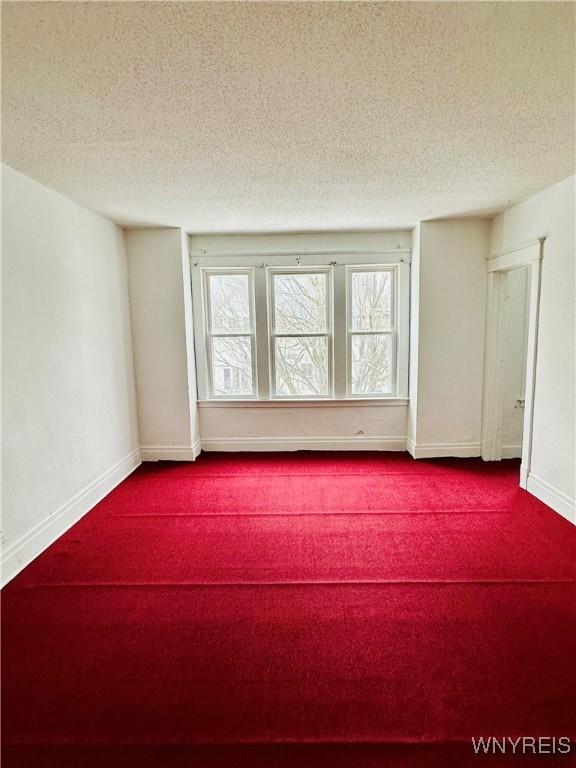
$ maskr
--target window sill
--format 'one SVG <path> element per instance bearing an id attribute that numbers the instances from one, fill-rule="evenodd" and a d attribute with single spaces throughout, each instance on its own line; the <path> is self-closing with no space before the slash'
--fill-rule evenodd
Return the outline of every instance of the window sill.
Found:
<path id="1" fill-rule="evenodd" d="M 393 406 L 397 407 L 408 406 L 409 398 L 387 397 L 385 398 L 311 399 L 296 399 L 284 400 L 280 399 L 270 400 L 228 400 L 224 399 L 218 400 L 201 400 L 197 402 L 199 409 L 210 408 L 299 408 L 352 407 L 388 407 Z"/>

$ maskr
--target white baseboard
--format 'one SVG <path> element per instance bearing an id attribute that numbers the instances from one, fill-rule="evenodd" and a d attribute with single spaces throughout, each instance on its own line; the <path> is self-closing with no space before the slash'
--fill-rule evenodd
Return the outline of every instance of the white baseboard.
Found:
<path id="1" fill-rule="evenodd" d="M 209 451 L 229 451 L 240 452 L 265 451 L 269 452 L 282 451 L 311 450 L 366 450 L 389 451 L 404 451 L 406 443 L 405 437 L 356 436 L 348 438 L 332 437 L 249 437 L 202 439 L 202 450 Z"/>
<path id="2" fill-rule="evenodd" d="M 481 443 L 438 443 L 430 444 L 416 443 L 409 438 L 406 441 L 406 448 L 412 457 L 416 459 L 425 458 L 456 457 L 462 458 L 477 457 L 481 455 Z"/>
<path id="3" fill-rule="evenodd" d="M 137 449 L 111 467 L 90 483 L 59 508 L 50 514 L 34 527 L 4 549 L 1 556 L 2 586 L 7 583 L 51 544 L 62 535 L 140 465 L 140 451 Z"/>
<path id="4" fill-rule="evenodd" d="M 504 459 L 522 458 L 522 444 L 514 445 L 503 445 L 501 448 L 501 458 Z"/>
<path id="5" fill-rule="evenodd" d="M 159 461 L 163 460 L 174 461 L 194 461 L 200 453 L 201 449 L 201 441 L 197 440 L 190 446 L 143 445 L 140 448 L 141 457 L 142 461 Z"/>
<path id="6" fill-rule="evenodd" d="M 406 446 L 405 446 L 408 453 L 414 458 L 416 458 L 415 454 L 416 450 L 416 446 L 415 441 L 408 437 L 406 439 Z"/>
<path id="7" fill-rule="evenodd" d="M 547 482 L 530 473 L 527 482 L 527 491 L 572 523 L 576 524 L 576 500 L 555 488 Z"/>

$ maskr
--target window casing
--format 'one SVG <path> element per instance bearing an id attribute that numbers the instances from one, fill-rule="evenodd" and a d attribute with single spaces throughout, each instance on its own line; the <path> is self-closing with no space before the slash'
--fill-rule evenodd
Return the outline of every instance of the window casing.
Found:
<path id="1" fill-rule="evenodd" d="M 192 279 L 199 400 L 269 400 L 273 401 L 388 400 L 407 397 L 408 345 L 409 258 L 404 254 L 338 254 L 337 261 L 329 261 L 332 255 L 268 255 L 264 265 L 260 257 L 207 257 L 193 261 Z M 215 322 L 214 297 L 215 275 L 225 285 L 227 278 L 247 280 L 248 312 L 243 312 L 240 324 L 230 321 L 223 329 Z M 240 365 L 220 354 L 222 346 L 228 353 L 240 344 L 245 354 Z M 314 300 L 302 309 L 308 300 L 307 292 Z M 325 295 L 325 305 L 318 309 Z"/>

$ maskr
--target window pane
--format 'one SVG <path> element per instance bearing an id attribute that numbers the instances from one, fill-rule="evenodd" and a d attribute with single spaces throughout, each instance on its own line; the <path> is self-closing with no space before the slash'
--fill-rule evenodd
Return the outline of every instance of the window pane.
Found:
<path id="1" fill-rule="evenodd" d="M 220 396 L 248 396 L 253 394 L 251 337 L 212 337 L 212 358 L 213 394 Z"/>
<path id="2" fill-rule="evenodd" d="M 283 396 L 328 395 L 328 339 L 324 337 L 310 337 L 288 338 L 275 338 L 276 395 Z"/>
<path id="3" fill-rule="evenodd" d="M 388 334 L 372 334 L 351 337 L 352 365 L 352 394 L 385 394 L 391 394 L 392 384 L 392 337 Z"/>
<path id="4" fill-rule="evenodd" d="M 249 276 L 245 274 L 233 275 L 219 275 L 211 274 L 209 280 L 211 323 L 211 333 L 225 333 L 230 332 L 243 333 L 251 331 L 250 319 Z"/>
<path id="5" fill-rule="evenodd" d="M 287 333 L 325 333 L 327 329 L 327 276 L 324 272 L 320 274 L 274 274 L 275 332 L 280 334 Z"/>
<path id="6" fill-rule="evenodd" d="M 392 274 L 388 271 L 360 272 L 353 272 L 351 278 L 351 331 L 376 331 L 389 330 L 391 326 L 391 296 Z"/>

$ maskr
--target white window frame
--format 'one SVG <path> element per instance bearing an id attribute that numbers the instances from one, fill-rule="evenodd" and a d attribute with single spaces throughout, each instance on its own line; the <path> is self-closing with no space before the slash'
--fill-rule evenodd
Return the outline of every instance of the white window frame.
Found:
<path id="1" fill-rule="evenodd" d="M 332 274 L 334 269 L 330 266 L 306 267 L 267 267 L 268 338 L 270 362 L 271 399 L 294 400 L 323 399 L 332 399 L 334 391 L 334 359 L 333 344 L 334 340 L 333 327 L 334 303 Z M 283 274 L 287 275 L 304 274 L 326 274 L 326 333 L 277 333 L 275 326 L 275 311 L 274 276 Z M 276 389 L 275 345 L 276 338 L 301 338 L 303 337 L 326 338 L 328 351 L 327 390 L 326 395 L 278 395 Z"/>
<path id="2" fill-rule="evenodd" d="M 408 400 L 409 310 L 410 252 L 405 249 L 401 252 L 385 251 L 355 253 L 354 251 L 298 254 L 291 252 L 203 256 L 194 256 L 191 261 L 195 347 L 197 370 L 198 398 L 200 402 L 216 401 L 230 403 L 251 401 L 260 404 L 264 401 L 297 405 L 305 403 L 330 405 L 336 402 L 387 404 Z M 329 396 L 287 396 L 275 397 L 273 390 L 273 337 L 268 326 L 273 317 L 270 287 L 273 273 L 290 273 L 327 271 L 329 275 L 329 309 L 330 315 L 329 372 L 330 392 Z M 352 395 L 351 390 L 351 371 L 349 321 L 350 290 L 347 284 L 354 270 L 376 271 L 381 269 L 393 272 L 393 299 L 395 363 L 393 377 L 393 390 L 391 395 Z M 255 387 L 255 395 L 230 397 L 212 394 L 211 383 L 206 295 L 206 274 L 250 274 L 253 382 Z"/>
<path id="3" fill-rule="evenodd" d="M 204 309 L 204 340 L 205 374 L 207 378 L 207 391 L 209 400 L 251 400 L 258 399 L 258 380 L 256 358 L 257 354 L 256 343 L 254 285 L 254 268 L 223 268 L 203 269 L 202 278 L 202 305 Z M 248 279 L 250 332 L 213 333 L 211 326 L 211 298 L 209 286 L 210 278 L 219 275 L 246 275 Z M 214 386 L 213 361 L 213 346 L 212 339 L 217 338 L 236 338 L 250 338 L 251 344 L 252 382 L 253 393 L 248 395 L 238 395 L 230 396 L 216 394 Z"/>
<path id="4" fill-rule="evenodd" d="M 346 386 L 347 398 L 354 399 L 368 399 L 394 396 L 398 387 L 399 373 L 398 336 L 396 328 L 398 324 L 397 309 L 398 301 L 397 297 L 399 280 L 396 267 L 388 265 L 346 265 L 346 315 L 347 321 L 346 334 L 347 356 L 346 371 L 347 369 Z M 354 336 L 372 336 L 374 335 L 386 335 L 391 337 L 392 355 L 394 363 L 391 374 L 391 392 L 386 394 L 372 393 L 352 393 L 352 340 Z M 352 275 L 363 272 L 386 272 L 391 274 L 391 321 L 389 330 L 361 331 L 352 330 Z"/>

